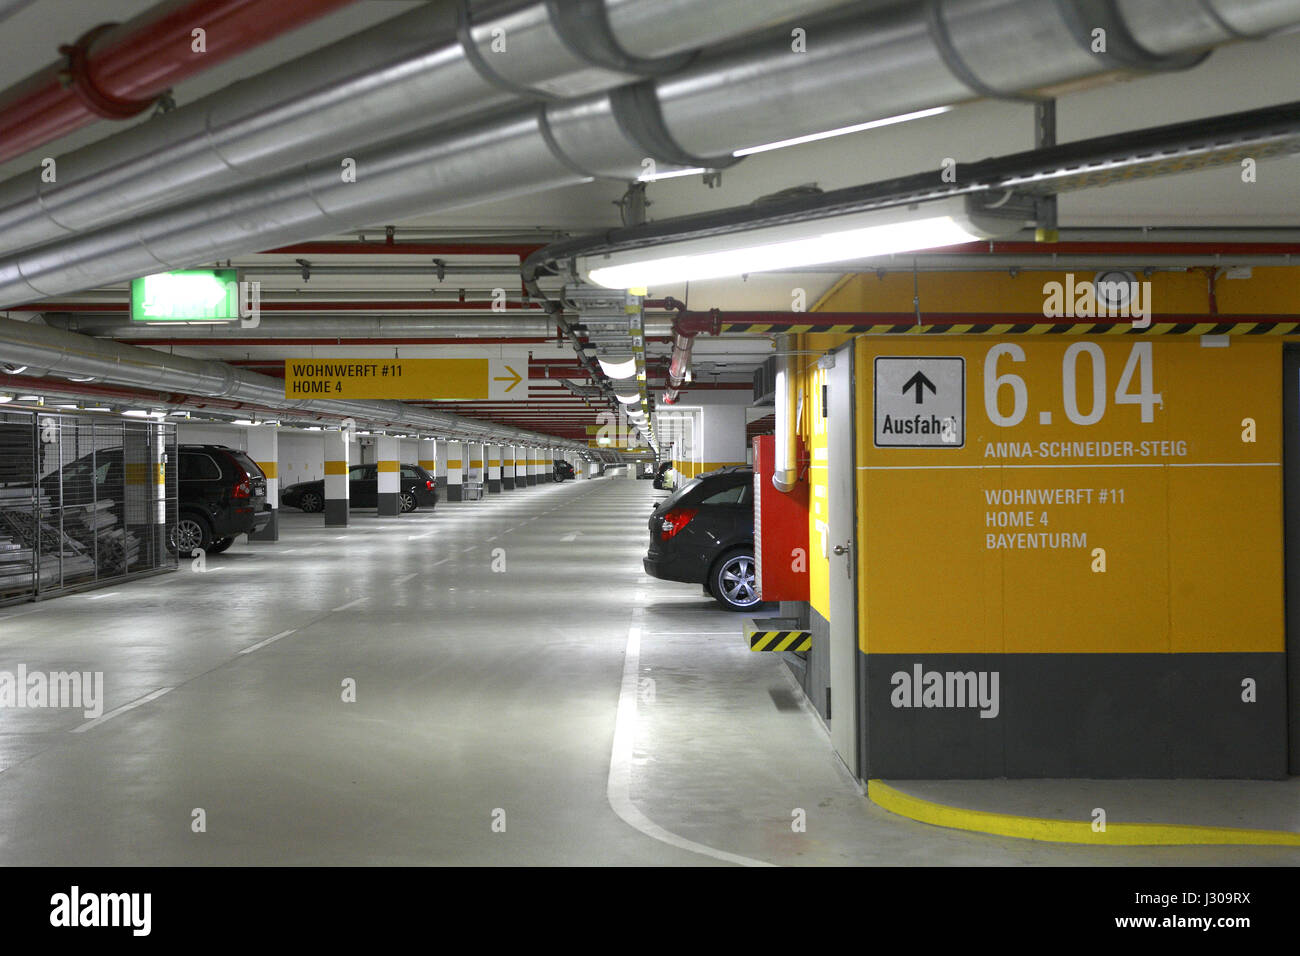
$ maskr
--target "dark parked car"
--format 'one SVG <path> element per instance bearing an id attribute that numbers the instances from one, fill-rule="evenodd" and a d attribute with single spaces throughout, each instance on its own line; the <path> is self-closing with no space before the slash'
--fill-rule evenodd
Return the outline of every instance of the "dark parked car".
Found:
<path id="1" fill-rule="evenodd" d="M 186 556 L 196 549 L 217 553 L 228 549 L 237 535 L 262 529 L 272 517 L 266 497 L 266 475 L 244 452 L 221 445 L 189 444 L 178 446 L 177 477 L 177 524 L 168 534 L 168 546 Z M 62 503 L 69 505 L 79 505 L 113 499 L 112 513 L 122 521 L 123 451 L 120 446 L 98 450 L 69 464 L 62 471 Z M 59 502 L 59 476 L 53 475 L 41 482 L 46 493 Z"/>
<path id="2" fill-rule="evenodd" d="M 435 478 L 418 465 L 401 464 L 398 496 L 399 508 L 402 513 L 412 512 L 421 507 L 433 508 L 438 500 Z M 375 464 L 353 465 L 349 470 L 349 507 L 378 507 L 378 470 Z M 325 502 L 324 479 L 293 484 L 281 491 L 281 505 L 312 513 L 323 511 Z"/>
<path id="3" fill-rule="evenodd" d="M 566 461 L 556 461 L 554 464 L 554 477 L 557 482 L 575 478 L 575 473 L 573 465 Z"/>
<path id="4" fill-rule="evenodd" d="M 752 503 L 753 469 L 735 466 L 701 475 L 683 484 L 656 507 L 649 520 L 650 544 L 642 565 L 649 575 L 666 580 L 699 584 L 724 607 L 730 610 L 746 610 L 760 604 L 757 591 Z"/>

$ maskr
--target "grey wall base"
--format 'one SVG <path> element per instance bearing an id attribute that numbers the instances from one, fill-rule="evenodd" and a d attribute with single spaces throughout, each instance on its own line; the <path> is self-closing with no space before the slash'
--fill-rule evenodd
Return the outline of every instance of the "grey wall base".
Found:
<path id="1" fill-rule="evenodd" d="M 247 536 L 249 541 L 270 542 L 275 542 L 279 540 L 278 529 L 278 525 L 279 509 L 272 509 L 270 521 L 260 531 L 250 532 Z"/>
<path id="2" fill-rule="evenodd" d="M 325 526 L 347 526 L 349 515 L 349 499 L 330 499 L 326 498 L 324 505 Z"/>
<path id="3" fill-rule="evenodd" d="M 489 493 L 500 493 L 503 489 L 503 479 L 489 479 L 485 485 L 486 491 Z"/>
<path id="4" fill-rule="evenodd" d="M 802 656 L 800 663 L 787 659 L 794 655 L 785 654 L 792 673 L 800 683 L 806 696 L 823 719 L 829 721 L 831 716 L 829 653 L 829 623 L 808 604 L 801 602 L 781 602 L 780 617 L 798 619 L 803 627 L 812 631 L 812 648 Z"/>
<path id="5" fill-rule="evenodd" d="M 859 654 L 863 688 L 864 778 L 1230 778 L 1279 779 L 1287 772 L 1286 660 L 1283 653 L 1231 653 L 1133 654 L 1064 653 L 1052 654 Z M 894 707 L 895 673 L 913 674 L 916 664 L 925 672 L 998 672 L 998 716 L 981 718 L 979 707 Z M 1242 701 L 1242 681 L 1255 681 L 1255 703 Z"/>
<path id="6" fill-rule="evenodd" d="M 395 516 L 400 514 L 400 506 L 398 498 L 398 493 L 394 492 L 390 493 L 381 493 L 377 494 L 378 512 L 378 516 Z"/>
<path id="7" fill-rule="evenodd" d="M 449 483 L 446 487 L 445 499 L 448 501 L 460 501 L 464 500 L 463 484 L 459 483 Z"/>
<path id="8" fill-rule="evenodd" d="M 501 480 L 501 486 L 503 490 L 513 490 L 515 486 L 515 479 L 511 476 L 504 476 Z"/>
<path id="9" fill-rule="evenodd" d="M 528 485 L 532 486 L 538 484 L 538 475 L 530 474 L 527 479 Z"/>

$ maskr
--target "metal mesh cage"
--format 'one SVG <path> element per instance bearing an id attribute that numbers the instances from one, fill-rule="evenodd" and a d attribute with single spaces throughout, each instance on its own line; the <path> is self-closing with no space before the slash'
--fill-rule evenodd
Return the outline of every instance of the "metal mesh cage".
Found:
<path id="1" fill-rule="evenodd" d="M 176 437 L 174 424 L 59 413 L 14 411 L 0 416 L 0 602 L 28 598 L 177 566 L 177 559 L 166 548 L 167 533 L 176 521 Z"/>

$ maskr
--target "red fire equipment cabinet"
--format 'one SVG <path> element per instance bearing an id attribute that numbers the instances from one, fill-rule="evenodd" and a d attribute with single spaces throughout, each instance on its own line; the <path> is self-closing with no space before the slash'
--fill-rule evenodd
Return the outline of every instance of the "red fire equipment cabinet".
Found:
<path id="1" fill-rule="evenodd" d="M 807 601 L 809 597 L 808 549 L 809 543 L 809 501 L 808 460 L 801 441 L 798 446 L 798 481 L 791 492 L 779 492 L 772 483 L 775 461 L 775 437 L 768 435 L 754 438 L 754 538 L 759 592 L 763 601 Z"/>

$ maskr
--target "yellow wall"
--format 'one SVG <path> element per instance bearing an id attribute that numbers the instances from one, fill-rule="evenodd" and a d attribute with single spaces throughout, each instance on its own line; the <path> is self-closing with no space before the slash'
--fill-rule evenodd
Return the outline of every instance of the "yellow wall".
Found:
<path id="1" fill-rule="evenodd" d="M 1005 272 L 977 273 L 919 273 L 917 289 L 921 312 L 1025 313 L 1041 314 L 1044 306 L 1043 286 L 1049 282 L 1065 282 L 1065 272 L 1023 272 L 1014 277 Z M 1216 284 L 1218 311 L 1224 314 L 1294 314 L 1300 311 L 1300 268 L 1292 267 L 1255 268 L 1250 279 L 1219 278 Z M 913 313 L 913 274 L 892 272 L 880 277 L 872 273 L 847 276 L 814 307 L 813 311 L 880 312 Z M 1138 274 L 1138 279 L 1151 282 L 1151 303 L 1156 313 L 1205 314 L 1209 312 L 1208 280 L 1204 271 L 1154 273 L 1148 278 Z M 1074 271 L 1076 281 L 1091 280 L 1096 273 L 1092 270 Z"/>
<path id="2" fill-rule="evenodd" d="M 1281 342 L 1235 337 L 1228 348 L 1203 348 L 1198 338 L 1034 336 L 1021 338 L 947 335 L 930 339 L 863 337 L 857 345 L 861 649 L 877 653 L 1140 652 L 1283 651 L 1281 409 Z M 872 363 L 877 356 L 955 355 L 966 359 L 966 441 L 962 448 L 876 448 Z M 1067 349 L 1081 341 L 1097 347 L 1104 357 L 1106 411 L 1092 426 L 1066 420 L 1063 367 Z M 985 372 L 1024 379 L 1029 409 L 1019 424 L 994 425 L 984 386 Z M 1141 406 L 1115 402 L 1119 381 L 1136 348 L 1151 355 L 1151 391 L 1161 396 L 1145 423 Z M 1045 449 L 1041 442 L 1133 442 L 1118 457 L 1005 457 L 1014 448 Z M 989 548 L 988 535 L 1020 533 L 1085 535 L 1085 546 L 1048 550 Z M 986 494 L 1018 490 L 1090 490 L 1091 503 L 989 505 Z M 1078 415 L 1087 415 L 1093 404 L 1091 359 L 1085 353 L 1075 367 Z M 1026 513 L 1033 528 L 989 528 L 989 514 Z M 991 348 L 1010 341 L 1025 351 L 1023 362 L 1004 356 L 993 366 L 986 366 Z M 1013 389 L 1003 386 L 996 407 L 999 416 L 1013 413 Z M 1107 571 L 1094 572 L 1094 548 L 1105 548 Z M 1256 442 L 1243 442 L 1243 419 L 1255 421 Z M 1142 442 L 1186 442 L 1186 448 L 1150 446 L 1145 457 Z M 1125 393 L 1140 392 L 1141 360 Z"/>

